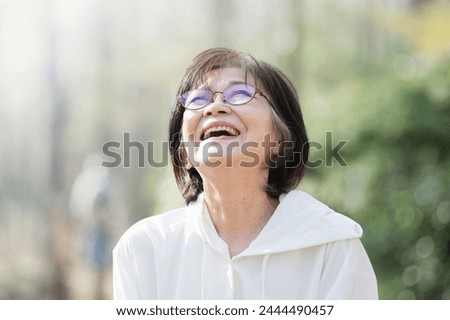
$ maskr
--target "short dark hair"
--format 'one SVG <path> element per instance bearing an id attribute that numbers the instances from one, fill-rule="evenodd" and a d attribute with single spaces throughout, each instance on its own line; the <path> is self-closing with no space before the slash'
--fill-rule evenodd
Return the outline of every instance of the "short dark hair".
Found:
<path id="1" fill-rule="evenodd" d="M 300 105 L 296 91 L 291 81 L 277 68 L 267 63 L 256 59 L 247 53 L 225 48 L 214 48 L 203 51 L 194 58 L 186 70 L 178 88 L 176 100 L 173 105 L 169 126 L 170 154 L 176 181 L 187 204 L 196 200 L 198 196 L 203 190 L 203 181 L 197 170 L 193 167 L 188 169 L 185 165 L 187 160 L 181 145 L 181 132 L 185 108 L 181 106 L 180 96 L 184 93 L 197 87 L 205 82 L 207 75 L 210 71 L 228 67 L 241 67 L 247 76 L 249 72 L 254 77 L 256 82 L 269 98 L 271 103 L 274 123 L 279 139 L 280 145 L 290 145 L 281 152 L 283 160 L 281 166 L 278 158 L 277 166 L 269 166 L 269 174 L 265 190 L 270 197 L 277 198 L 283 193 L 287 193 L 297 187 L 304 175 L 309 154 L 309 145 Z"/>

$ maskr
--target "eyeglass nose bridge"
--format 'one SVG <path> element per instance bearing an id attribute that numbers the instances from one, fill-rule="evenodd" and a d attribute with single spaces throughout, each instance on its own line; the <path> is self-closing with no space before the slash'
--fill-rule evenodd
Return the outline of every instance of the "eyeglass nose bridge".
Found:
<path id="1" fill-rule="evenodd" d="M 211 96 L 210 103 L 212 103 L 216 100 L 214 100 L 214 95 L 215 95 L 219 93 L 222 95 L 222 102 L 227 102 L 228 104 L 228 102 L 225 97 L 223 91 L 221 92 L 222 91 L 217 91 L 215 92 L 211 92 Z"/>

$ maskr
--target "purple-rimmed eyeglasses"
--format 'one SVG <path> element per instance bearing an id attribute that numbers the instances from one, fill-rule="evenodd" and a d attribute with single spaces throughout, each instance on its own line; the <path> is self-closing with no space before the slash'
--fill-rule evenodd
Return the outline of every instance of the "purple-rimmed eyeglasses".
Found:
<path id="1" fill-rule="evenodd" d="M 203 108 L 213 101 L 213 96 L 217 93 L 221 93 L 225 102 L 232 105 L 242 105 L 247 103 L 251 101 L 255 96 L 258 93 L 266 99 L 270 104 L 270 100 L 265 96 L 261 90 L 248 84 L 242 83 L 238 84 L 232 85 L 223 90 L 223 92 L 212 92 L 206 89 L 197 89 L 189 91 L 180 96 L 181 103 L 186 109 L 195 110 Z"/>

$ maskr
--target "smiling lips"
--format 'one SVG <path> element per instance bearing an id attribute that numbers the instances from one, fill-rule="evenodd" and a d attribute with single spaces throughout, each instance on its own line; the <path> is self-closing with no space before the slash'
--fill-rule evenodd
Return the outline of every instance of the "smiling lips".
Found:
<path id="1" fill-rule="evenodd" d="M 201 135 L 201 140 L 205 140 L 212 137 L 227 136 L 237 136 L 241 133 L 239 131 L 231 127 L 227 126 L 215 126 L 207 128 Z"/>

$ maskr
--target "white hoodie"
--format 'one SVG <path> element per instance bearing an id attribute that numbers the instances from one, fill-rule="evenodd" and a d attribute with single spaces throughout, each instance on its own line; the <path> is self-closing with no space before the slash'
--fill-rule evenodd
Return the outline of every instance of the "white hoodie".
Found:
<path id="1" fill-rule="evenodd" d="M 377 299 L 377 283 L 371 264 L 359 239 L 362 235 L 362 229 L 356 222 L 332 210 L 303 191 L 292 191 L 280 197 L 280 203 L 271 218 L 255 240 L 240 254 L 231 258 L 226 243 L 219 237 L 205 208 L 202 195 L 188 206 L 142 220 L 130 228 L 122 237 L 113 251 L 113 261 L 114 299 L 284 299 Z"/>

